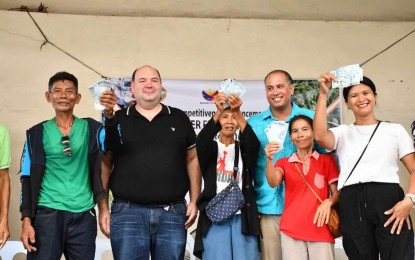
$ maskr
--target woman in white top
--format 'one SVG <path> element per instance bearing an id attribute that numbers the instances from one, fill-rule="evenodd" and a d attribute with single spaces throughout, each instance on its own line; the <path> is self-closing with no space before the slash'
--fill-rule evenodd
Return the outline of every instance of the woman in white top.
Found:
<path id="1" fill-rule="evenodd" d="M 320 88 L 314 121 L 314 138 L 322 147 L 328 150 L 336 150 L 340 167 L 340 174 L 338 184 L 340 195 L 339 207 L 343 237 L 343 246 L 349 259 L 386 259 L 414 259 L 414 237 L 409 213 L 415 201 L 415 158 L 414 147 L 410 136 L 400 124 L 379 121 L 375 116 L 375 109 L 377 93 L 374 83 L 366 76 L 359 84 L 343 89 L 343 94 L 347 107 L 354 113 L 355 123 L 327 129 L 326 105 L 328 94 L 332 81 L 337 79 L 330 73 L 321 74 L 318 80 Z M 399 184 L 398 166 L 397 162 L 399 158 L 410 173 L 409 185 L 406 196 Z M 358 162 L 360 155 L 362 159 Z"/>

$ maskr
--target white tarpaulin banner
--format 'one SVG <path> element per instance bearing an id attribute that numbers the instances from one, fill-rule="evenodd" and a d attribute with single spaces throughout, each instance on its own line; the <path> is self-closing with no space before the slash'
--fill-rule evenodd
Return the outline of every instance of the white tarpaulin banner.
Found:
<path id="1" fill-rule="evenodd" d="M 220 87 L 222 81 L 216 80 L 173 80 L 167 79 L 162 81 L 166 94 L 163 103 L 170 106 L 176 107 L 184 111 L 189 117 L 197 134 L 214 114 L 216 110 L 216 106 L 212 100 L 215 94 Z M 266 97 L 264 82 L 262 80 L 242 81 L 237 80 L 246 88 L 246 92 L 242 97 L 243 103 L 241 110 L 246 119 L 263 111 L 269 106 Z M 318 85 L 316 80 L 297 80 L 295 83 L 295 94 L 292 100 L 300 106 L 314 110 L 317 99 L 318 91 Z M 116 85 L 115 93 L 119 98 L 118 103 L 122 106 L 128 105 L 131 100 L 131 78 L 114 77 L 109 79 Z M 339 94 L 338 90 L 330 90 L 328 115 L 330 127 L 337 125 L 341 122 L 340 104 L 338 96 Z"/>
<path id="2" fill-rule="evenodd" d="M 164 104 L 180 108 L 182 110 L 188 115 L 197 134 L 214 114 L 216 111 L 216 107 L 212 99 L 214 94 L 219 88 L 221 84 L 221 81 L 202 81 L 180 80 L 163 80 L 163 85 L 167 90 L 167 95 Z M 241 107 L 241 111 L 246 119 L 265 110 L 268 106 L 268 105 L 265 95 L 265 88 L 262 81 L 238 81 L 245 87 L 246 92 L 242 98 L 243 103 Z"/>

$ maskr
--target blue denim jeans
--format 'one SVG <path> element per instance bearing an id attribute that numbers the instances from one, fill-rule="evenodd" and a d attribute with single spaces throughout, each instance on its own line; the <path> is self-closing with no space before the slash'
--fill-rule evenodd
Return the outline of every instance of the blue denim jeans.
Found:
<path id="1" fill-rule="evenodd" d="M 42 206 L 38 206 L 34 223 L 35 237 L 36 241 L 34 245 L 38 250 L 27 254 L 27 260 L 37 259 L 60 260 L 63 253 L 67 260 L 88 259 L 93 260 L 95 253 L 95 244 L 97 233 L 97 225 L 95 209 L 79 213 L 72 213 L 67 211 L 57 210 Z"/>
<path id="2" fill-rule="evenodd" d="M 132 204 L 128 202 L 124 203 L 113 203 L 111 210 L 110 237 L 113 254 L 115 260 L 119 260 L 124 259 L 128 260 L 139 259 L 148 260 L 151 253 L 151 260 L 165 260 L 184 259 L 184 254 L 187 235 L 184 225 L 186 218 L 186 207 L 185 203 L 172 204 L 166 207 L 148 207 L 144 205 Z"/>

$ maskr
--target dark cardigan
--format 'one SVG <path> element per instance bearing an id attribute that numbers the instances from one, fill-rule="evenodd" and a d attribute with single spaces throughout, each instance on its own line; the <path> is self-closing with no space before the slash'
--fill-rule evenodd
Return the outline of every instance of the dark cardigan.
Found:
<path id="1" fill-rule="evenodd" d="M 32 127 L 27 131 L 26 135 L 29 154 L 31 160 L 30 175 L 21 177 L 22 188 L 21 193 L 21 203 L 20 207 L 21 215 L 21 219 L 27 217 L 34 218 L 36 214 L 36 210 L 38 206 L 38 199 L 40 191 L 42 179 L 44 174 L 46 161 L 43 143 L 43 124 L 47 121 L 45 121 Z M 102 199 L 106 198 L 106 194 L 101 181 L 101 155 L 98 142 L 99 133 L 102 129 L 102 125 L 98 122 L 90 118 L 85 118 L 88 122 L 89 132 L 88 155 L 88 159 L 90 182 L 94 196 L 94 200 L 97 204 Z"/>
<path id="2" fill-rule="evenodd" d="M 204 182 L 204 189 L 197 202 L 197 205 L 200 212 L 196 231 L 196 235 L 194 249 L 194 255 L 201 259 L 204 248 L 202 238 L 206 235 L 210 227 L 211 223 L 210 219 L 206 216 L 205 208 L 208 203 L 216 194 L 216 179 L 217 175 L 216 170 L 217 163 L 218 147 L 217 143 L 214 139 L 215 135 L 222 129 L 219 123 L 215 124 L 213 117 L 201 131 L 198 135 L 196 141 L 196 146 L 198 158 Z M 242 182 L 242 190 L 245 200 L 245 204 L 241 210 L 241 217 L 242 233 L 248 235 L 262 236 L 260 227 L 255 194 L 253 187 L 253 176 L 255 172 L 255 166 L 260 144 L 258 139 L 250 126 L 247 124 L 243 132 L 241 132 L 239 141 L 241 152 L 243 165 Z"/>

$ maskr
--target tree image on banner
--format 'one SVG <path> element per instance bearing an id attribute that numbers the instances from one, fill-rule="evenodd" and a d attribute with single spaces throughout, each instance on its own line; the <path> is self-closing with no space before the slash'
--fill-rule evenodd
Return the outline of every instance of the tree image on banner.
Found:
<path id="1" fill-rule="evenodd" d="M 293 97 L 293 102 L 295 102 L 298 106 L 306 108 L 311 110 L 315 110 L 318 96 L 319 92 L 319 86 L 317 80 L 294 80 L 295 90 Z M 341 119 L 341 111 L 339 94 L 339 88 L 335 89 L 330 89 L 329 94 L 327 106 L 328 128 L 340 125 Z"/>

